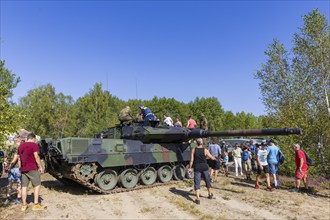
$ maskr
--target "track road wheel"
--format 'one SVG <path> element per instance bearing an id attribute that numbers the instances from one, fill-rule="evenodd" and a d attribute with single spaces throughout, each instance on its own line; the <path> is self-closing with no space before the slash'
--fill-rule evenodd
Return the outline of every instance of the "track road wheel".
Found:
<path id="1" fill-rule="evenodd" d="M 181 165 L 177 165 L 173 167 L 173 178 L 176 180 L 183 180 L 185 176 L 186 172 L 186 170 L 184 166 L 185 165 L 179 164 Z"/>
<path id="2" fill-rule="evenodd" d="M 139 179 L 137 170 L 133 169 L 125 169 L 120 175 L 119 179 L 121 186 L 128 189 L 133 188 L 135 187 L 138 182 Z"/>
<path id="3" fill-rule="evenodd" d="M 102 189 L 106 191 L 112 190 L 117 184 L 118 180 L 118 177 L 116 171 L 112 170 L 107 170 L 100 172 L 97 176 L 96 181 L 98 186 Z"/>
<path id="4" fill-rule="evenodd" d="M 155 182 L 157 177 L 157 173 L 155 169 L 156 168 L 150 167 L 149 167 L 145 169 L 141 172 L 140 178 L 141 182 L 145 185 L 151 185 Z"/>
<path id="5" fill-rule="evenodd" d="M 160 167 L 157 172 L 159 180 L 163 183 L 169 182 L 172 178 L 173 174 L 173 171 L 171 167 L 167 165 L 163 165 L 165 166 Z"/>

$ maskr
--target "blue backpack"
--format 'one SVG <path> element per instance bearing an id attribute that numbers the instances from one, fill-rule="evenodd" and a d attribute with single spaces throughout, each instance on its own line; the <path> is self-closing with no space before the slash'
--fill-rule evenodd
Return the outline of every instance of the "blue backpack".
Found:
<path id="1" fill-rule="evenodd" d="M 243 156 L 242 157 L 243 161 L 247 161 L 249 158 L 249 152 L 246 150 L 243 151 Z"/>
<path id="2" fill-rule="evenodd" d="M 280 149 L 278 152 L 277 158 L 277 162 L 278 160 L 279 164 L 283 164 L 285 160 L 285 156 L 284 155 L 281 151 Z"/>

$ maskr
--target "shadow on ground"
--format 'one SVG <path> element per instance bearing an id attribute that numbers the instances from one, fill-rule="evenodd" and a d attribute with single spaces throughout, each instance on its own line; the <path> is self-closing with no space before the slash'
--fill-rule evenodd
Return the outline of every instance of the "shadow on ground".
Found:
<path id="1" fill-rule="evenodd" d="M 194 196 L 194 195 L 193 191 L 189 191 L 189 192 L 185 190 L 181 190 L 176 188 L 177 187 L 171 187 L 169 190 L 171 193 L 181 196 L 189 201 L 195 201 L 190 197 L 193 196 Z"/>
<path id="2" fill-rule="evenodd" d="M 85 194 L 92 195 L 98 195 L 98 193 L 97 193 L 92 190 L 85 188 L 87 187 L 82 186 L 75 182 L 74 181 L 66 180 L 65 183 L 61 182 L 57 180 L 44 180 L 41 185 L 50 190 L 53 190 L 59 192 L 69 193 L 75 195 L 87 195 Z"/>

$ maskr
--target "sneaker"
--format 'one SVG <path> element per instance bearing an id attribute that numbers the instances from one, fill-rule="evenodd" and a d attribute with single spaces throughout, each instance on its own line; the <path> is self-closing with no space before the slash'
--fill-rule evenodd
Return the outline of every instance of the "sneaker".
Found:
<path id="1" fill-rule="evenodd" d="M 18 205 L 22 204 L 22 200 L 20 199 L 16 199 L 15 204 Z"/>
<path id="2" fill-rule="evenodd" d="M 292 192 L 299 192 L 299 189 L 297 188 L 293 188 L 288 191 Z"/>
<path id="3" fill-rule="evenodd" d="M 44 210 L 46 208 L 44 206 L 39 203 L 37 204 L 35 204 L 32 208 L 33 212 L 34 211 Z"/>
<path id="4" fill-rule="evenodd" d="M 196 198 L 195 203 L 199 205 L 200 204 L 200 200 L 197 199 Z"/>
<path id="5" fill-rule="evenodd" d="M 255 185 L 255 189 L 260 189 L 260 186 L 259 185 Z"/>
<path id="6" fill-rule="evenodd" d="M 266 190 L 270 191 L 274 191 L 274 188 L 270 186 L 266 188 L 268 189 Z"/>
<path id="7" fill-rule="evenodd" d="M 22 205 L 21 210 L 22 211 L 27 211 L 25 210 L 29 207 L 26 205 Z"/>
<path id="8" fill-rule="evenodd" d="M 211 193 L 208 197 L 208 199 L 212 199 L 213 197 L 213 193 Z"/>
<path id="9" fill-rule="evenodd" d="M 243 174 L 244 173 L 239 174 L 242 176 Z"/>
<path id="10" fill-rule="evenodd" d="M 7 205 L 13 202 L 11 198 L 10 199 L 9 197 L 5 200 L 4 205 Z"/>

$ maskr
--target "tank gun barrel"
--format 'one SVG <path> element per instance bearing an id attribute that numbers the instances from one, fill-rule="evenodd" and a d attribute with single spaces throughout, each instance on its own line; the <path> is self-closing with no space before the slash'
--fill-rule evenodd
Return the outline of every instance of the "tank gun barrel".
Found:
<path id="1" fill-rule="evenodd" d="M 189 132 L 189 137 L 193 138 L 206 137 L 216 137 L 237 136 L 265 136 L 284 135 L 288 135 L 297 134 L 301 135 L 303 131 L 299 128 L 268 128 L 266 129 L 260 129 L 240 130 L 235 130 L 215 131 L 206 131 L 199 129 L 192 130 L 190 134 Z"/>
<path id="2" fill-rule="evenodd" d="M 202 129 L 195 129 L 179 128 L 175 127 L 169 128 L 140 127 L 136 127 L 134 128 L 130 126 L 126 126 L 122 128 L 121 138 L 125 139 L 129 139 L 140 140 L 144 143 L 176 143 L 189 141 L 191 139 L 196 138 L 217 137 L 240 136 L 265 136 L 284 135 L 301 134 L 302 132 L 300 128 L 273 128 L 261 129 L 239 130 L 210 131 L 206 131 Z"/>

